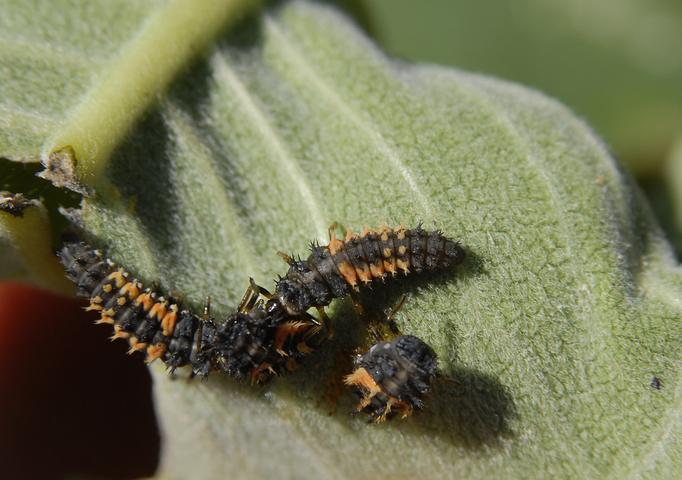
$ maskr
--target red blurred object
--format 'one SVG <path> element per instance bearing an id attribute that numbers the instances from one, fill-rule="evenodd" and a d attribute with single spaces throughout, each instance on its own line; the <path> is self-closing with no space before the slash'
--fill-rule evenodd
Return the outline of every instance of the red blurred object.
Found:
<path id="1" fill-rule="evenodd" d="M 0 476 L 8 480 L 31 479 L 60 479 L 71 474 L 87 475 L 112 479 L 137 478 L 153 475 L 158 463 L 160 440 L 151 398 L 151 377 L 141 357 L 125 355 L 127 343 L 122 341 L 110 342 L 107 337 L 112 334 L 110 326 L 94 325 L 98 315 L 82 310 L 87 303 L 21 285 L 0 283 Z"/>

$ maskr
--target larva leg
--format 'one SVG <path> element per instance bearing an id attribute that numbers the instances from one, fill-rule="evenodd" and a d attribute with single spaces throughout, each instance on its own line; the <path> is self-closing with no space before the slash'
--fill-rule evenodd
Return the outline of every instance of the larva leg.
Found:
<path id="1" fill-rule="evenodd" d="M 364 308 L 363 308 L 359 299 L 354 291 L 351 291 L 349 295 L 353 302 L 353 305 L 357 312 L 359 316 L 363 319 L 365 319 L 365 315 Z"/>
<path id="2" fill-rule="evenodd" d="M 247 301 L 245 305 L 240 305 L 239 311 L 244 313 L 248 313 L 250 311 L 255 307 L 259 300 L 259 296 L 258 292 L 251 289 L 249 293 L 251 294 Z"/>
<path id="3" fill-rule="evenodd" d="M 312 351 L 320 349 L 331 337 L 328 330 L 321 336 L 314 345 L 308 345 L 309 340 L 319 333 L 323 328 L 324 323 L 319 321 L 313 316 L 306 312 L 304 316 L 307 320 L 311 322 L 314 326 L 309 329 L 305 334 L 303 338 L 302 343 L 306 347 Z M 299 351 L 304 351 L 300 346 L 299 347 Z M 333 336 L 333 330 L 332 333 Z"/>
<path id="4" fill-rule="evenodd" d="M 393 317 L 400 309 L 404 304 L 407 298 L 407 294 L 403 294 L 398 301 L 392 310 L 387 316 L 386 321 L 390 328 L 392 333 L 396 335 L 402 335 L 397 325 L 393 319 Z"/>
<path id="5" fill-rule="evenodd" d="M 362 306 L 360 301 L 355 292 L 351 292 L 349 295 L 353 302 L 354 307 L 358 313 L 365 326 L 376 342 L 386 341 L 380 329 L 380 322 L 374 319 L 370 318 L 370 316 L 366 314 L 364 309 Z M 390 316 L 394 314 L 402 305 L 400 301 L 398 306 L 393 310 L 389 316 L 389 325 L 394 325 L 394 322 L 390 321 Z M 390 329 L 394 334 L 393 328 Z"/>
<path id="6" fill-rule="evenodd" d="M 335 231 L 338 227 L 338 222 L 334 222 L 329 228 L 328 230 L 329 234 L 329 239 L 335 238 Z"/>
<path id="7" fill-rule="evenodd" d="M 269 292 L 256 284 L 252 277 L 250 280 L 250 284 L 244 296 L 237 309 L 237 312 L 242 313 L 248 313 L 249 312 L 260 304 L 262 304 L 262 300 L 260 300 L 260 296 L 261 292 L 269 293 Z"/>
<path id="8" fill-rule="evenodd" d="M 253 285 L 250 285 L 247 289 L 238 307 L 237 308 L 237 312 L 242 313 L 248 313 L 248 310 L 245 312 L 246 307 L 250 300 L 253 292 Z M 251 282 L 253 282 L 252 278 L 251 280 L 250 278 Z"/>
<path id="9" fill-rule="evenodd" d="M 354 307 L 367 329 L 373 336 L 376 342 L 384 341 L 384 337 L 381 333 L 377 322 L 371 319 L 366 315 L 363 307 L 355 292 L 351 292 L 349 295 L 353 302 Z"/>
<path id="10" fill-rule="evenodd" d="M 454 380 L 446 378 L 440 372 L 436 372 L 433 374 L 436 379 L 443 383 L 456 386 L 457 387 L 462 387 L 462 385 L 458 382 Z"/>
<path id="11" fill-rule="evenodd" d="M 276 251 L 277 255 L 284 259 L 285 262 L 291 266 L 294 262 L 294 261 L 292 258 L 292 257 L 285 253 L 280 251 Z"/>
<path id="12" fill-rule="evenodd" d="M 353 301 L 356 310 L 365 324 L 368 330 L 374 338 L 376 342 L 387 341 L 387 340 L 381 332 L 380 326 L 380 322 L 374 321 L 364 314 L 364 310 L 359 300 L 355 294 L 351 292 L 350 296 Z M 402 335 L 398 327 L 393 318 L 404 304 L 407 298 L 407 294 L 403 294 L 385 319 L 385 321 L 388 325 L 392 334 L 396 336 Z"/>
<path id="13" fill-rule="evenodd" d="M 268 299 L 275 297 L 266 289 L 256 284 L 252 277 L 250 280 L 250 284 L 245 293 L 237 309 L 237 313 L 243 313 L 247 314 L 252 310 L 262 308 L 264 301 L 260 297 L 261 295 Z"/>
<path id="14" fill-rule="evenodd" d="M 251 279 L 250 277 L 250 288 L 259 295 L 261 295 L 268 299 L 270 299 L 274 298 L 274 295 L 269 291 L 263 287 L 255 283 L 255 282 L 252 277 Z M 280 253 L 282 252 L 277 252 Z M 287 254 L 282 254 L 285 255 Z"/>
<path id="15" fill-rule="evenodd" d="M 321 319 L 325 327 L 326 327 L 327 333 L 323 339 L 321 345 L 325 343 L 329 340 L 334 336 L 335 332 L 334 328 L 329 318 L 326 313 L 322 307 L 318 307 L 317 309 Z M 316 323 L 318 321 L 315 319 Z"/>

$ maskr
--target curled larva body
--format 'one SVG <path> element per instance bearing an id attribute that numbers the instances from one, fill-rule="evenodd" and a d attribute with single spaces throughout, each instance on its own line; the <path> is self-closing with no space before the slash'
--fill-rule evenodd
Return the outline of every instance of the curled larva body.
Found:
<path id="1" fill-rule="evenodd" d="M 113 324 L 114 332 L 112 339 L 121 338 L 127 339 L 131 347 L 130 353 L 137 351 L 146 351 L 148 364 L 159 358 L 172 370 L 190 364 L 195 374 L 205 376 L 214 370 L 214 361 L 209 349 L 205 348 L 215 331 L 215 324 L 209 319 L 202 319 L 189 310 L 180 310 L 181 299 L 163 296 L 156 289 L 146 288 L 138 280 L 131 280 L 129 272 L 122 268 L 117 268 L 115 264 L 85 242 L 65 242 L 59 255 L 65 268 L 67 277 L 79 287 L 79 295 L 89 297 L 90 305 L 87 309 L 99 311 L 101 318 L 97 323 Z"/>
<path id="2" fill-rule="evenodd" d="M 194 374 L 203 377 L 215 371 L 223 371 L 240 378 L 250 375 L 257 382 L 266 383 L 274 376 L 295 368 L 299 358 L 315 351 L 319 346 L 312 339 L 322 326 L 310 315 L 294 316 L 265 311 L 259 290 L 249 288 L 238 310 L 222 322 L 216 323 L 210 318 L 203 318 L 188 310 L 180 310 L 182 299 L 164 295 L 157 289 L 145 288 L 140 281 L 130 279 L 130 274 L 104 257 L 102 253 L 81 241 L 64 242 L 60 255 L 67 277 L 79 286 L 79 294 L 88 297 L 91 303 L 87 310 L 98 310 L 102 318 L 97 322 L 112 324 L 115 332 L 111 339 L 123 338 L 131 345 L 130 353 L 145 350 L 148 364 L 159 358 L 172 370 L 190 364 Z"/>
<path id="3" fill-rule="evenodd" d="M 431 380 L 437 376 L 437 356 L 433 349 L 419 338 L 411 335 L 402 335 L 390 341 L 382 341 L 375 344 L 367 352 L 357 357 L 353 373 L 345 377 L 344 381 L 347 385 L 355 387 L 360 391 L 362 398 L 356 412 L 364 412 L 370 415 L 370 422 L 378 423 L 397 415 L 404 417 L 424 408 L 424 399 L 431 394 Z"/>
<path id="4" fill-rule="evenodd" d="M 313 245 L 308 259 L 296 261 L 283 254 L 290 266 L 286 275 L 277 282 L 275 295 L 281 306 L 291 315 L 301 314 L 312 307 L 321 308 L 328 306 L 332 299 L 345 297 L 355 289 L 367 285 L 376 280 L 383 280 L 388 276 L 404 275 L 429 269 L 454 266 L 463 263 L 466 253 L 457 242 L 443 235 L 440 230 L 426 231 L 419 226 L 408 230 L 404 225 L 394 230 L 384 224 L 377 232 L 367 228 L 360 235 L 349 232 L 343 241 L 332 236 L 330 244 L 322 247 Z"/>

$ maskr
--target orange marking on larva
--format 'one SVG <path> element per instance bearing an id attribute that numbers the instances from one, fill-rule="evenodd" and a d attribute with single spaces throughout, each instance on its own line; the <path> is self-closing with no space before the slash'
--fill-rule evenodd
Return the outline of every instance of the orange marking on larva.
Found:
<path id="1" fill-rule="evenodd" d="M 95 322 L 95 324 L 109 324 L 113 325 L 115 323 L 115 319 L 112 318 L 108 316 L 103 315 L 100 319 Z"/>
<path id="2" fill-rule="evenodd" d="M 107 309 L 109 310 L 103 311 L 102 310 L 102 315 L 105 316 L 112 317 L 112 318 L 116 316 L 116 313 L 114 309 L 112 308 Z"/>
<path id="3" fill-rule="evenodd" d="M 336 238 L 337 237 L 332 237 L 328 246 L 328 248 L 332 256 L 338 253 L 343 249 L 344 243 Z"/>
<path id="4" fill-rule="evenodd" d="M 371 271 L 371 266 L 364 266 L 359 269 L 355 269 L 358 279 L 363 282 L 363 284 L 367 285 L 368 284 L 372 281 L 373 275 Z"/>
<path id="5" fill-rule="evenodd" d="M 386 273 L 383 267 L 383 261 L 382 261 L 380 266 L 378 267 L 372 264 L 371 263 L 369 267 L 373 278 L 377 278 L 384 279 L 386 275 Z"/>
<path id="6" fill-rule="evenodd" d="M 121 288 L 126 284 L 125 275 L 124 277 L 125 272 L 123 269 L 119 269 L 119 270 L 110 274 L 107 278 L 107 280 L 111 280 L 115 281 L 115 284 L 116 288 Z"/>
<path id="7" fill-rule="evenodd" d="M 154 304 L 154 301 L 150 294 L 146 293 L 139 295 L 135 301 L 134 305 L 136 306 L 143 305 L 143 309 L 146 313 L 147 312 L 151 309 Z"/>
<path id="8" fill-rule="evenodd" d="M 102 298 L 100 296 L 96 296 L 96 297 L 91 298 L 91 303 L 97 304 L 102 303 Z"/>
<path id="9" fill-rule="evenodd" d="M 125 297 L 120 297 L 116 299 L 119 306 L 122 306 L 126 304 L 127 300 Z"/>
<path id="10" fill-rule="evenodd" d="M 140 342 L 138 338 L 134 336 L 133 336 L 129 339 L 130 347 L 131 347 L 127 353 L 131 354 L 136 351 L 143 350 L 144 350 L 148 347 L 148 343 L 146 342 Z"/>
<path id="11" fill-rule="evenodd" d="M 362 281 L 365 285 L 371 282 L 372 278 L 372 275 L 370 271 L 367 267 L 363 265 L 360 269 L 352 267 L 356 275 L 356 279 L 355 284 L 347 280 L 349 284 L 355 288 L 358 281 Z M 350 229 L 348 229 L 346 238 L 344 240 L 344 245 L 351 241 L 356 240 L 360 243 L 360 236 L 356 234 L 352 233 Z M 365 233 L 363 231 L 363 236 Z"/>
<path id="12" fill-rule="evenodd" d="M 372 278 L 378 278 L 382 279 L 385 277 L 386 273 L 383 267 L 383 261 L 379 261 L 379 267 L 373 263 L 369 263 L 369 267 Z M 376 235 L 376 231 L 372 230 L 366 225 L 365 230 L 361 233 L 360 238 L 363 239 L 368 235 Z"/>
<path id="13" fill-rule="evenodd" d="M 398 250 L 399 255 L 404 256 L 407 250 L 407 247 L 405 245 L 401 245 Z"/>
<path id="14" fill-rule="evenodd" d="M 121 327 L 118 325 L 114 325 L 114 335 L 111 336 L 110 339 L 112 341 L 118 338 L 120 338 L 129 339 L 132 335 L 132 333 L 123 331 Z"/>
<path id="15" fill-rule="evenodd" d="M 409 271 L 410 263 L 401 259 L 397 259 L 396 262 L 398 268 L 402 270 L 405 275 L 409 274 L 410 270 Z"/>
<path id="16" fill-rule="evenodd" d="M 393 253 L 391 249 L 387 248 L 383 250 L 382 255 L 384 256 L 383 265 L 384 270 L 394 276 L 396 275 L 398 271 L 393 258 Z"/>
<path id="17" fill-rule="evenodd" d="M 161 322 L 162 332 L 164 336 L 169 337 L 173 334 L 177 320 L 177 308 L 174 304 L 170 310 L 166 313 Z"/>
<path id="18" fill-rule="evenodd" d="M 363 409 L 371 402 L 371 398 L 381 391 L 381 389 L 375 381 L 374 379 L 364 367 L 361 367 L 351 374 L 344 377 L 344 383 L 349 386 L 355 385 L 360 387 L 364 395 L 363 401 L 359 405 L 358 411 Z"/>
<path id="19" fill-rule="evenodd" d="M 92 303 L 87 307 L 86 306 L 85 311 L 100 311 L 104 308 L 103 307 L 102 305 L 98 305 L 94 303 Z"/>
<path id="20" fill-rule="evenodd" d="M 275 342 L 274 343 L 274 347 L 277 352 L 278 353 L 283 356 L 287 356 L 286 352 L 282 351 L 282 347 L 288 336 L 294 337 L 299 331 L 307 329 L 308 324 L 303 321 L 291 321 L 285 323 L 278 328 Z"/>
<path id="21" fill-rule="evenodd" d="M 140 294 L 139 285 L 135 282 L 129 282 L 120 290 L 119 294 L 122 296 L 127 294 L 130 300 L 135 300 Z"/>
<path id="22" fill-rule="evenodd" d="M 383 265 L 384 263 L 384 270 L 394 276 L 396 275 L 398 271 L 395 264 L 391 262 L 393 261 L 388 260 L 384 260 Z"/>
<path id="23" fill-rule="evenodd" d="M 353 239 L 354 238 L 358 238 L 360 237 L 356 234 L 352 233 L 351 229 L 349 228 L 347 228 L 347 234 L 344 240 L 343 239 L 343 243 L 347 243 Z"/>
<path id="24" fill-rule="evenodd" d="M 102 286 L 103 290 L 107 293 L 109 293 L 111 292 L 113 288 L 111 284 L 106 284 Z"/>
<path id="25" fill-rule="evenodd" d="M 376 232 L 379 237 L 382 241 L 387 241 L 388 239 L 388 232 L 394 232 L 391 228 L 386 225 L 385 221 L 383 221 L 382 224 L 381 228 Z"/>
<path id="26" fill-rule="evenodd" d="M 344 377 L 344 384 L 351 386 L 356 385 L 361 386 L 368 390 L 377 385 L 374 380 L 364 367 L 360 367 L 352 373 Z"/>
<path id="27" fill-rule="evenodd" d="M 156 317 L 159 321 L 163 319 L 167 311 L 167 302 L 160 303 L 162 302 L 158 302 L 154 304 L 149 312 L 148 316 L 153 319 Z"/>
<path id="28" fill-rule="evenodd" d="M 154 344 L 147 347 L 147 352 L 148 356 L 146 360 L 146 364 L 151 364 L 155 359 L 163 357 L 167 349 L 167 345 L 163 344 L 155 345 Z"/>
<path id="29" fill-rule="evenodd" d="M 337 264 L 337 267 L 344 278 L 348 284 L 355 288 L 358 284 L 358 280 L 355 269 L 348 262 L 344 261 Z"/>

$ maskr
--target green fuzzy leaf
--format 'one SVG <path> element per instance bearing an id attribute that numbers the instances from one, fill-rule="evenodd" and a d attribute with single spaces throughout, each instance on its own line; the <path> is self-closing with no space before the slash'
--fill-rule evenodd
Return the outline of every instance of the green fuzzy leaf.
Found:
<path id="1" fill-rule="evenodd" d="M 124 1 L 90 2 L 29 0 L 23 1 L 3 1 L 0 19 L 0 83 L 2 87 L 2 97 L 0 101 L 0 156 L 39 161 L 44 142 L 66 119 L 69 111 L 92 86 L 109 61 L 115 56 L 118 50 L 140 28 L 140 24 L 162 6 L 162 2 L 128 2 Z"/>
<path id="2" fill-rule="evenodd" d="M 682 133 L 682 2 L 639 0 L 622 1 L 546 0 L 504 0 L 496 2 L 430 2 L 427 8 L 420 2 L 409 0 L 368 0 L 368 9 L 373 15 L 377 40 L 391 53 L 409 59 L 433 62 L 497 76 L 533 86 L 559 99 L 587 119 L 618 155 L 639 178 L 648 179 L 659 174 L 675 143 Z"/>
<path id="3" fill-rule="evenodd" d="M 378 285 L 362 297 L 366 308 L 387 311 L 403 292 L 411 296 L 396 318 L 403 332 L 420 336 L 438 351 L 442 373 L 462 385 L 438 384 L 424 414 L 368 428 L 362 415 L 351 417 L 356 400 L 348 394 L 332 407 L 324 397 L 339 357 L 365 340 L 362 325 L 348 300 L 334 302 L 329 311 L 338 335 L 295 372 L 262 388 L 215 374 L 205 382 L 169 381 L 160 366 L 154 369 L 156 402 L 164 434 L 162 478 L 385 478 L 559 478 L 672 477 L 680 462 L 681 272 L 638 189 L 588 127 L 563 106 L 529 89 L 490 78 L 433 66 L 407 64 L 387 57 L 338 11 L 312 3 L 297 1 L 278 5 L 245 20 L 179 77 L 109 158 L 95 156 L 83 167 L 76 152 L 76 181 L 94 195 L 84 199 L 82 217 L 88 238 L 146 282 L 156 281 L 165 291 L 183 290 L 191 307 L 200 308 L 205 294 L 213 296 L 213 314 L 224 316 L 235 310 L 251 276 L 267 289 L 286 268 L 276 250 L 304 255 L 309 241 L 327 242 L 327 227 L 334 221 L 355 231 L 382 224 L 434 225 L 464 243 L 469 257 L 465 265 L 452 271 L 428 273 Z"/>

